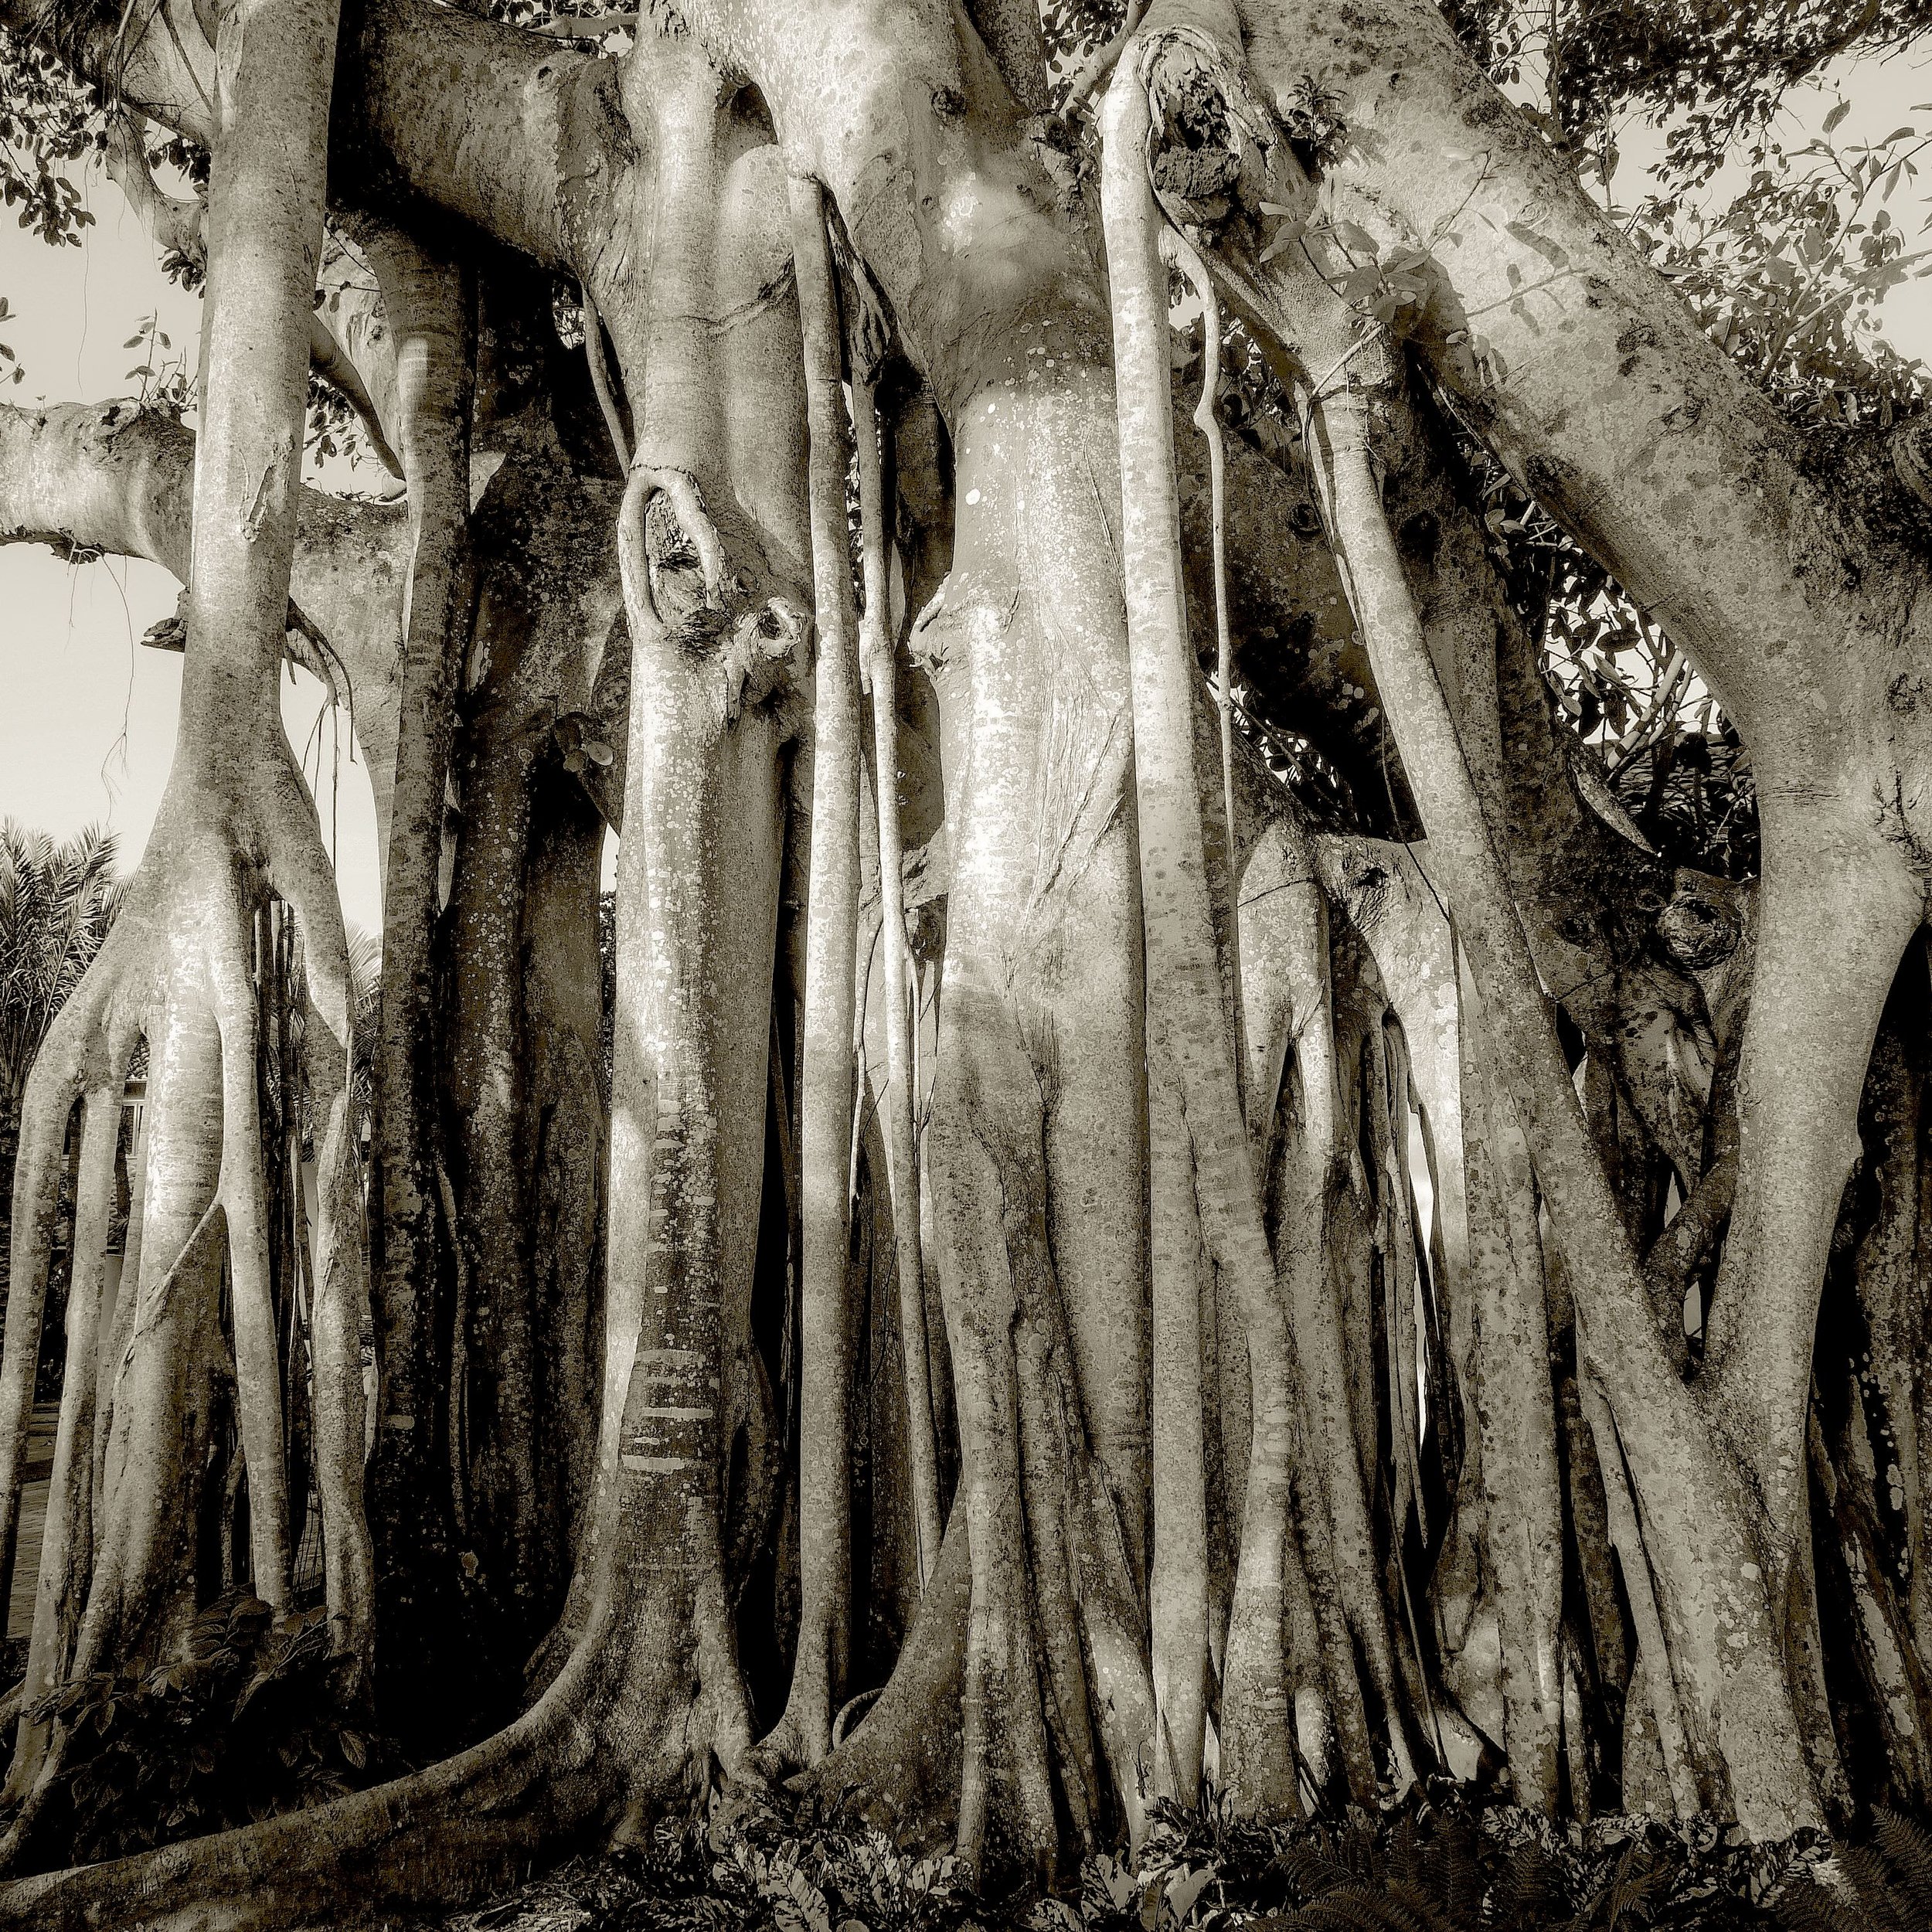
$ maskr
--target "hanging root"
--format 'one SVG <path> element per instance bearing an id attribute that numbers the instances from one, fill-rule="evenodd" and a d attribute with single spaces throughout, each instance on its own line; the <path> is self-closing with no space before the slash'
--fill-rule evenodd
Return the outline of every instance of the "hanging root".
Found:
<path id="1" fill-rule="evenodd" d="M 920 1185 L 917 1143 L 911 961 L 903 905 L 903 858 L 898 797 L 897 664 L 893 644 L 888 568 L 888 517 L 873 383 L 859 372 L 855 356 L 852 389 L 858 467 L 864 606 L 859 628 L 861 674 L 871 696 L 889 1093 L 883 1108 L 906 1395 L 909 1460 L 920 1583 L 923 1590 L 937 1560 L 942 1526 L 925 1306 L 925 1272 L 920 1226 Z"/>
<path id="2" fill-rule="evenodd" d="M 1217 410 L 1220 369 L 1221 309 L 1206 264 L 1190 240 L 1172 225 L 1162 226 L 1158 240 L 1162 260 L 1182 273 L 1201 308 L 1203 353 L 1202 393 L 1192 418 L 1208 445 L 1210 470 L 1211 546 L 1217 651 L 1216 696 L 1220 743 L 1223 807 L 1226 829 L 1226 849 L 1231 856 L 1236 849 L 1237 832 L 1234 790 L 1233 654 L 1226 580 L 1225 448 Z"/>
<path id="3" fill-rule="evenodd" d="M 810 504 L 817 634 L 801 1107 L 802 1376 L 799 1509 L 801 1607 L 798 1643 L 787 1709 L 760 1751 L 776 1764 L 815 1765 L 829 1750 L 832 1716 L 842 1697 L 850 1644 L 851 1529 L 848 1466 L 855 1335 L 848 1270 L 849 1171 L 855 1089 L 853 1056 L 859 888 L 859 723 L 858 644 L 848 557 L 845 486 L 849 443 L 840 387 L 842 343 L 823 190 L 815 182 L 794 178 L 789 184 L 810 425 Z"/>
<path id="4" fill-rule="evenodd" d="M 1581 1400 L 1603 1478 L 1610 1543 L 1618 1558 L 1637 1644 L 1625 1718 L 1627 1765 L 1633 1756 L 1630 1737 L 1643 1729 L 1638 1721 L 1640 1709 L 1648 1717 L 1665 1774 L 1663 1793 L 1679 1818 L 1694 1818 L 1702 1808 L 1702 1797 L 1689 1743 L 1649 1558 L 1645 1546 L 1624 1454 L 1608 1405 L 1592 1377 L 1580 1369 Z"/>
<path id="5" fill-rule="evenodd" d="M 433 1043 L 437 984 L 433 960 L 457 688 L 474 600 L 469 539 L 471 415 L 475 352 L 473 277 L 455 262 L 386 223 L 362 222 L 362 246 L 379 293 L 393 360 L 393 420 L 407 488 L 408 552 L 396 701 L 401 720 L 393 761 L 392 834 L 385 852 L 381 989 L 373 1069 L 371 1199 L 380 1226 L 382 1268 L 376 1296 L 382 1396 L 372 1512 L 383 1552 L 386 1690 L 413 1685 L 424 1650 L 437 1640 L 413 1597 L 417 1583 L 451 1560 L 433 1418 L 441 1393 L 432 1292 L 444 1247 L 437 1239 L 438 1074 Z M 335 1303 L 345 1290 L 325 1274 L 318 1281 L 318 1304 L 331 1352 L 356 1347 Z M 332 1406 L 353 1398 L 338 1359 L 327 1422 L 332 1433 L 342 1426 Z M 323 1209 L 339 1223 L 353 1205 L 337 1173 L 335 1199 Z M 347 1444 L 341 1444 L 324 1499 L 349 1478 Z"/>
<path id="6" fill-rule="evenodd" d="M 611 378 L 605 346 L 603 324 L 588 285 L 581 289 L 586 352 L 594 391 L 621 471 L 629 473 L 631 456 Z"/>
<path id="7" fill-rule="evenodd" d="M 1664 1353 L 1617 1206 L 1581 1112 L 1446 698 L 1413 607 L 1380 498 L 1369 447 L 1366 389 L 1388 379 L 1387 349 L 1373 324 L 1359 321 L 1321 275 L 1307 241 L 1264 290 L 1266 326 L 1302 368 L 1308 437 L 1334 549 L 1430 835 L 1433 865 L 1448 889 L 1494 1030 L 1498 1075 L 1537 1151 L 1537 1169 L 1577 1288 L 1579 1333 L 1613 1412 L 1644 1515 L 1645 1533 L 1700 1782 L 1728 1784 L 1738 1818 L 1754 1834 L 1779 1835 L 1815 1816 L 1815 1804 L 1738 1478 Z"/>
<path id="8" fill-rule="evenodd" d="M 1306 836 L 1290 818 L 1277 824 L 1243 879 L 1241 945 L 1274 965 L 1287 995 L 1279 1049 L 1268 1052 L 1278 1077 L 1253 1094 L 1255 1107 L 1268 1111 L 1278 1219 L 1276 1235 L 1298 1372 L 1303 1381 L 1303 1428 L 1311 1452 L 1295 1489 L 1304 1576 L 1290 1578 L 1307 1597 L 1327 1685 L 1328 1719 L 1352 1795 L 1373 1792 L 1377 1770 L 1355 1658 L 1359 1650 L 1389 1719 L 1389 1743 L 1397 1764 L 1406 1773 L 1406 1750 L 1393 1700 L 1395 1670 L 1360 1475 L 1341 1310 L 1329 1257 L 1333 1238 L 1328 1210 L 1335 1173 L 1345 1158 L 1326 903 Z"/>
<path id="9" fill-rule="evenodd" d="M 1293 1412 L 1291 1346 L 1261 1218 L 1258 1189 L 1241 1115 L 1209 907 L 1201 814 L 1192 753 L 1192 663 L 1182 604 L 1178 502 L 1169 428 L 1166 303 L 1145 161 L 1149 125 L 1145 90 L 1130 66 L 1117 72 L 1102 111 L 1102 206 L 1112 281 L 1127 600 L 1148 973 L 1149 1066 L 1175 1081 L 1188 1126 L 1201 1229 L 1210 1254 L 1236 1287 L 1246 1322 L 1253 1379 L 1252 1446 L 1223 1693 L 1224 1777 L 1240 1805 L 1265 1815 L 1291 1812 L 1297 1800 L 1282 1632 L 1291 1477 L 1300 1434 Z M 1178 1253 L 1185 1240 L 1157 1234 L 1158 1252 Z"/>
<path id="10" fill-rule="evenodd" d="M 1502 1646 L 1502 1689 L 1512 1781 L 1519 1803 L 1548 1811 L 1555 1808 L 1561 1700 L 1557 1651 L 1562 1606 L 1560 1476 L 1555 1459 L 1556 1416 L 1550 1383 L 1546 1268 L 1550 1265 L 1539 1236 L 1530 1151 L 1490 1068 L 1489 1019 L 1464 969 L 1458 1029 L 1468 1240 L 1468 1297 L 1473 1315 L 1472 1395 L 1487 1505 L 1484 1526 Z M 1625 1566 L 1645 1561 L 1641 1549 L 1624 1553 Z"/>
<path id="11" fill-rule="evenodd" d="M 1176 1067 L 1165 1056 L 1149 1066 L 1149 1182 L 1151 1230 L 1152 1330 L 1151 1417 L 1156 1452 L 1152 1475 L 1153 1551 L 1150 1587 L 1153 1677 L 1158 1722 L 1155 1765 L 1155 1792 L 1190 1806 L 1196 1801 L 1202 1766 L 1209 1688 L 1206 1458 L 1199 1308 L 1206 1260 L 1202 1252 L 1184 1105 Z"/>

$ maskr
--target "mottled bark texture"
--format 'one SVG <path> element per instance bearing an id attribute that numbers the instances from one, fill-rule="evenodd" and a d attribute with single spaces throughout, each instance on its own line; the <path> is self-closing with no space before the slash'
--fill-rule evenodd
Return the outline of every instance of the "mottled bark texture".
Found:
<path id="1" fill-rule="evenodd" d="M 0 526 L 19 539 L 145 556 L 189 585 L 176 770 L 128 910 L 49 1039 L 22 1124 L 0 1424 L 0 1552 L 11 1560 L 22 1454 L 60 1177 L 79 1175 L 70 1362 L 26 1698 L 164 1645 L 196 1599 L 189 1471 L 226 1452 L 216 1410 L 231 1378 L 250 1587 L 278 1611 L 311 1477 L 344 1682 L 430 1769 L 247 1831 L 0 1887 L 0 1926 L 317 1923 L 346 1896 L 374 1913 L 470 1897 L 567 1845 L 632 1836 L 721 1777 L 815 1794 L 924 1842 L 950 1841 L 987 1879 L 1133 1843 L 1157 1795 L 1275 1819 L 1425 1774 L 1501 1770 L 1522 1804 L 1713 1812 L 1760 1837 L 1927 1791 L 1923 553 L 1866 515 L 1607 223 L 1423 0 L 1167 0 L 1132 12 L 1077 89 L 1094 124 L 1049 128 L 1032 10 L 998 1 L 688 0 L 617 56 L 413 0 L 359 12 L 339 58 L 324 0 L 80 19 L 59 40 L 133 110 L 208 144 L 209 333 L 201 442 L 118 406 L 0 413 Z M 1553 716 L 1530 625 L 1485 542 L 1475 438 L 1663 627 L 1719 697 L 1755 760 L 1764 872 L 1746 886 L 1672 869 L 1590 804 L 1591 753 Z M 332 883 L 273 709 L 285 650 L 352 693 L 386 842 L 386 922 L 366 1165 L 359 1164 L 349 1080 L 346 960 Z M 262 1176 L 255 933 L 287 902 L 305 971 L 299 986 L 318 1199 L 312 1243 Z M 1176 395 L 1168 270 L 1232 315 L 1292 418 L 1240 434 Z M 313 352 L 400 466 L 406 500 L 345 505 L 297 488 L 300 390 Z M 1351 269 L 1338 222 L 1426 260 L 1429 298 L 1403 342 L 1340 294 Z M 117 1298 L 103 1257 L 121 1083 L 145 1039 L 153 1094 Z M 58 1862 L 33 1838 L 64 1741 L 30 1704 L 12 1762 L 6 1849 Z M 1281 124 L 1311 83 L 1336 100 L 1345 138 L 1311 178 Z M 607 835 L 621 830 L 608 945 L 598 902 Z M 306 1356 L 277 1352 L 291 1291 L 310 1325 Z"/>

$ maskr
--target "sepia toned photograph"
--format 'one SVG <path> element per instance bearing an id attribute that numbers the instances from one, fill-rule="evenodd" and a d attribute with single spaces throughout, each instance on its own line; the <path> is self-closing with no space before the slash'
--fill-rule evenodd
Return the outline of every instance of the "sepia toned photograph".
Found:
<path id="1" fill-rule="evenodd" d="M 1932 0 L 114 0 L 0 1 L 0 1932 L 1932 1932 Z"/>

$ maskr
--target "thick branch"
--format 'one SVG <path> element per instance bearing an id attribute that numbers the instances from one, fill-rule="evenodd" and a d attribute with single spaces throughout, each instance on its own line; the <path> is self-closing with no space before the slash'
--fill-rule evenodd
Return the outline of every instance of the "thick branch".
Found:
<path id="1" fill-rule="evenodd" d="M 381 416 L 359 370 L 320 315 L 311 314 L 310 325 L 311 366 L 317 375 L 335 387 L 361 422 L 373 452 L 392 475 L 400 478 L 404 474 L 402 461 L 390 445 Z"/>
<path id="2" fill-rule="evenodd" d="M 1872 538 L 1804 473 L 1798 437 L 1699 328 L 1685 304 L 1587 198 L 1568 167 L 1475 67 L 1429 0 L 1375 0 L 1338 16 L 1325 9 L 1247 1 L 1243 19 L 1257 73 L 1277 91 L 1313 80 L 1337 94 L 1349 136 L 1330 176 L 1339 199 L 1371 230 L 1426 250 L 1435 281 L 1420 346 L 1436 376 L 1519 478 L 1691 654 L 1760 757 L 1781 745 L 1842 757 L 1851 744 L 1826 736 L 1828 721 L 1883 699 L 1865 681 L 1904 631 L 1928 624 L 1922 558 Z"/>
<path id="3" fill-rule="evenodd" d="M 43 542 L 61 549 L 142 557 L 185 581 L 190 546 L 195 446 L 192 435 L 168 416 L 115 401 L 104 404 L 61 404 L 35 410 L 0 407 L 0 542 Z M 385 835 L 395 745 L 398 630 L 408 536 L 401 508 L 353 502 L 304 488 L 299 504 L 300 530 L 291 579 L 293 600 L 323 641 L 291 629 L 286 641 L 290 655 L 332 687 L 351 708 Z"/>

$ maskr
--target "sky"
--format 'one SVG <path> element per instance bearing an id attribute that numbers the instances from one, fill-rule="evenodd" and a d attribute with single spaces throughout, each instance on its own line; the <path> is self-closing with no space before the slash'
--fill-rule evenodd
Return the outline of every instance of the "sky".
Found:
<path id="1" fill-rule="evenodd" d="M 123 869 L 131 869 L 147 838 L 169 768 L 176 729 L 181 658 L 140 645 L 141 633 L 175 608 L 179 587 L 157 566 L 117 559 L 73 566 L 31 545 L 0 546 L 0 813 L 65 837 L 94 822 L 117 833 Z M 97 218 L 80 248 L 49 249 L 30 233 L 0 223 L 0 289 L 12 311 L 0 332 L 27 372 L 23 383 L 0 390 L 0 402 L 97 400 L 134 392 L 128 372 L 147 358 L 124 345 L 151 314 L 179 355 L 198 342 L 199 303 L 162 277 L 152 243 L 117 189 L 96 168 L 85 178 L 86 202 Z M 335 856 L 345 918 L 355 927 L 380 930 L 380 886 L 369 789 L 342 715 L 326 710 L 322 686 L 298 672 L 284 683 L 284 723 L 318 791 L 324 836 Z M 1838 138 L 1876 139 L 1906 121 L 1932 128 L 1932 114 L 1912 111 L 1932 99 L 1932 50 L 1845 67 L 1795 97 L 1781 128 L 1789 145 L 1801 145 L 1842 90 L 1853 104 Z M 1887 302 L 1885 331 L 1901 352 L 1932 362 L 1932 279 L 1905 284 Z M 1661 138 L 1634 125 L 1622 134 L 1617 199 L 1634 201 Z M 1932 236 L 1924 195 L 1932 191 L 1932 168 L 1894 218 Z"/>
<path id="2" fill-rule="evenodd" d="M 0 813 L 64 838 L 93 823 L 117 834 L 121 869 L 131 872 L 145 842 L 168 776 L 177 731 L 181 656 L 141 645 L 141 634 L 175 609 L 180 587 L 165 570 L 143 561 L 110 559 L 73 566 L 37 545 L 0 547 Z M 148 232 L 113 184 L 96 168 L 85 176 L 85 201 L 97 218 L 79 247 L 49 248 L 31 233 L 0 223 L 0 290 L 12 311 L 0 332 L 27 372 L 22 383 L 0 387 L 0 403 L 107 400 L 139 390 L 128 373 L 148 358 L 125 344 L 151 314 L 175 355 L 195 355 L 201 304 L 162 277 Z M 380 882 L 371 791 L 342 713 L 328 706 L 321 683 L 299 670 L 284 675 L 284 724 L 318 794 L 324 838 L 335 859 L 345 917 L 352 927 L 380 930 Z"/>

